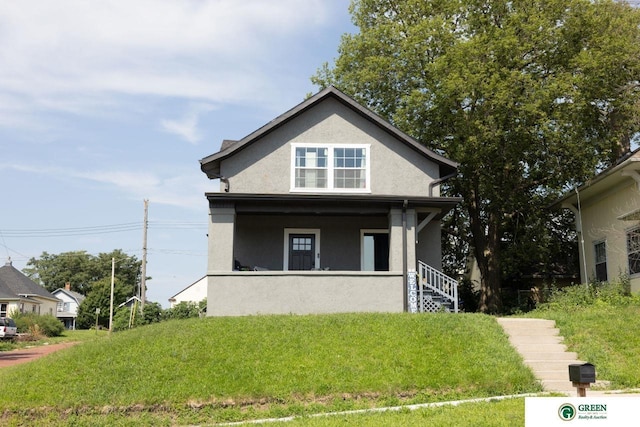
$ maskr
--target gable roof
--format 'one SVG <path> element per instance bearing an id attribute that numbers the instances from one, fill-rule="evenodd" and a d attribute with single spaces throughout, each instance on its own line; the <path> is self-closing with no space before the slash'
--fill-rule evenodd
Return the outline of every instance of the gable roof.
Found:
<path id="1" fill-rule="evenodd" d="M 551 204 L 551 208 L 559 208 L 568 204 L 577 205 L 578 193 L 581 201 L 586 201 L 595 196 L 608 189 L 617 187 L 623 183 L 632 179 L 629 174 L 630 171 L 640 171 L 640 148 L 629 153 L 618 160 L 615 164 L 604 170 L 581 186 L 576 189 L 572 189 L 568 191 L 557 200 Z"/>
<path id="2" fill-rule="evenodd" d="M 176 298 L 177 296 L 195 286 L 199 284 L 207 279 L 207 276 L 205 275 L 189 285 L 168 299 L 170 302 Z"/>
<path id="3" fill-rule="evenodd" d="M 220 162 L 255 142 L 259 139 L 285 124 L 324 100 L 330 98 L 335 99 L 369 121 L 407 145 L 425 157 L 440 165 L 440 175 L 448 175 L 456 171 L 459 164 L 444 157 L 429 149 L 379 116 L 363 106 L 333 86 L 329 86 L 285 113 L 238 141 L 224 140 L 220 151 L 200 160 L 202 170 L 211 179 L 220 178 Z"/>
<path id="4" fill-rule="evenodd" d="M 122 308 L 120 307 L 126 306 L 128 307 L 135 303 L 140 304 L 141 304 L 141 299 L 136 296 L 135 296 L 128 298 L 125 302 L 121 303 L 117 308 Z"/>
<path id="5" fill-rule="evenodd" d="M 43 287 L 34 282 L 14 267 L 12 265 L 10 260 L 2 267 L 0 267 L 0 295 L 13 296 L 14 298 L 23 296 L 26 297 L 38 297 L 58 301 L 58 299 Z"/>
<path id="6" fill-rule="evenodd" d="M 67 295 L 72 299 L 76 301 L 76 303 L 80 304 L 86 297 L 80 293 L 62 288 L 58 288 L 51 293 L 55 296 L 60 293 L 63 293 Z"/>

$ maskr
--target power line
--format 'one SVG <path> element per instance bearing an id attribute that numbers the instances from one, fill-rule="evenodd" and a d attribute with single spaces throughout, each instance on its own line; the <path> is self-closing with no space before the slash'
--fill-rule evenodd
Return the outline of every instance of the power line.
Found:
<path id="1" fill-rule="evenodd" d="M 162 229 L 204 229 L 208 226 L 206 222 L 199 222 L 177 221 L 149 221 L 149 225 L 151 228 Z"/>
<path id="2" fill-rule="evenodd" d="M 103 234 L 139 230 L 142 226 L 138 223 L 125 223 L 123 224 L 117 224 L 101 226 L 66 228 L 32 229 L 2 229 L 0 231 L 4 237 L 60 237 L 86 235 Z"/>
<path id="3" fill-rule="evenodd" d="M 144 226 L 139 223 L 123 223 L 107 225 L 82 227 L 66 228 L 30 229 L 0 229 L 0 234 L 3 238 L 8 237 L 18 237 L 22 238 L 35 237 L 63 237 L 102 234 L 106 234 L 133 231 L 140 231 Z M 150 228 L 159 229 L 206 229 L 208 223 L 204 222 L 172 221 L 149 221 Z"/>

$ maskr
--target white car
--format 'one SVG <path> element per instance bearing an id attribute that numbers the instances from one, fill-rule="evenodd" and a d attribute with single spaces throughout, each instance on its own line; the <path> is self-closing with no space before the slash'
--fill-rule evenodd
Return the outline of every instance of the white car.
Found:
<path id="1" fill-rule="evenodd" d="M 15 323 L 13 319 L 9 318 L 0 318 L 0 339 L 7 338 L 14 339 L 17 335 L 17 328 Z"/>

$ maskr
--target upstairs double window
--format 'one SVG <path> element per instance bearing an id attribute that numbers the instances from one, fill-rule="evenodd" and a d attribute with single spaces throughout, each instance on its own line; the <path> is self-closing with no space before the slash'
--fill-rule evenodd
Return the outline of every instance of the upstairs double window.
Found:
<path id="1" fill-rule="evenodd" d="M 320 145 L 292 144 L 292 191 L 365 192 L 370 191 L 370 174 L 369 145 L 346 145 L 338 144 Z"/>

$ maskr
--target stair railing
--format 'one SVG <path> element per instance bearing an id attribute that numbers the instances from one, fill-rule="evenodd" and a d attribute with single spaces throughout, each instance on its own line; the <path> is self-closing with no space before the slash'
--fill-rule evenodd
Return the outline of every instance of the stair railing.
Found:
<path id="1" fill-rule="evenodd" d="M 422 300 L 422 287 L 425 286 L 434 292 L 449 300 L 453 303 L 453 310 L 456 314 L 458 311 L 458 282 L 454 279 L 421 261 L 418 261 L 418 270 L 420 287 L 420 291 L 419 293 Z"/>

